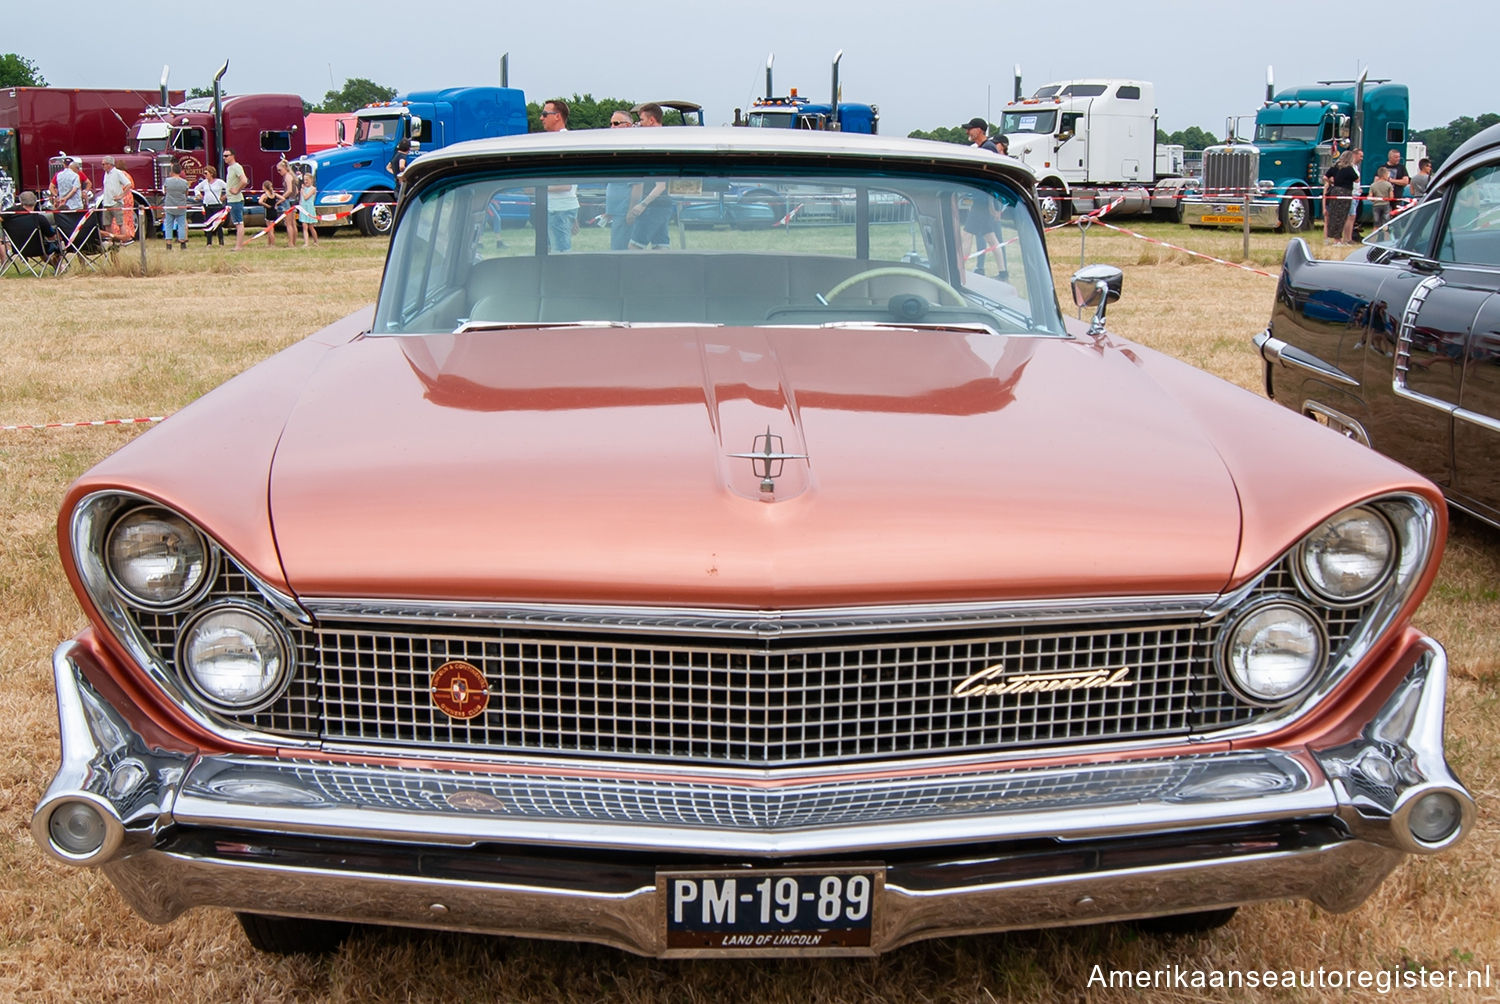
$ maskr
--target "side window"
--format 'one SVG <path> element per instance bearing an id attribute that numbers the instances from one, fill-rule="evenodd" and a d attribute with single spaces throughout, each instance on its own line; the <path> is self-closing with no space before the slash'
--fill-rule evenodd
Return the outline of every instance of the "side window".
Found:
<path id="1" fill-rule="evenodd" d="M 431 118 L 421 119 L 421 124 L 416 134 L 413 138 L 424 144 L 430 144 L 433 139 L 433 124 Z"/>
<path id="2" fill-rule="evenodd" d="M 203 150 L 205 146 L 204 133 L 202 129 L 181 129 L 174 132 L 173 139 L 173 149 L 180 151 L 192 151 Z"/>
<path id="3" fill-rule="evenodd" d="M 287 131 L 263 131 L 260 135 L 260 150 L 268 152 L 283 153 L 291 151 L 291 133 Z"/>
<path id="4" fill-rule="evenodd" d="M 1452 198 L 1452 206 L 1438 245 L 1438 260 L 1446 262 L 1500 266 L 1500 163 L 1477 168 L 1459 183 Z"/>
<path id="5" fill-rule="evenodd" d="M 1139 86 L 1133 85 L 1121 85 L 1116 92 L 1116 97 L 1123 99 L 1132 99 L 1139 100 L 1141 96 L 1141 90 Z"/>
<path id="6" fill-rule="evenodd" d="M 1398 123 L 1389 123 L 1387 127 L 1386 138 L 1386 143 L 1391 144 L 1402 144 L 1406 142 L 1406 134 L 1404 124 Z"/>

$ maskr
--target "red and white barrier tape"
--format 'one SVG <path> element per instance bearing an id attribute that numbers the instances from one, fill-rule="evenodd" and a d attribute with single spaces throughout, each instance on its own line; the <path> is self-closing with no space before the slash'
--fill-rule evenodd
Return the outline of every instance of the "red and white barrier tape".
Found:
<path id="1" fill-rule="evenodd" d="M 1275 274 L 1266 271 L 1185 248 L 1163 241 L 1096 219 L 1092 222 L 1111 230 L 1157 245 L 1210 261 L 1270 278 L 1278 278 Z"/>
<path id="2" fill-rule="evenodd" d="M 28 431 L 91 427 L 118 426 L 156 423 L 164 420 L 167 416 L 158 416 L 101 420 L 9 425 L 0 426 L 0 431 Z"/>
<path id="3" fill-rule="evenodd" d="M 794 217 L 805 205 L 800 203 L 790 210 L 786 215 L 773 225 L 773 227 L 785 226 L 789 224 Z"/>

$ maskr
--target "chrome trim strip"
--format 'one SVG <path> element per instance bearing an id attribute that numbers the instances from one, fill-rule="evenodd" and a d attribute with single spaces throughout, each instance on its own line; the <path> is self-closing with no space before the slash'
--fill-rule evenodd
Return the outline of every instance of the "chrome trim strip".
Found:
<path id="1" fill-rule="evenodd" d="M 1420 309 L 1431 292 L 1446 283 L 1440 275 L 1432 275 L 1422 280 L 1412 291 L 1402 313 L 1393 361 L 1394 366 L 1392 389 L 1397 396 L 1451 415 L 1455 409 L 1455 405 L 1432 396 L 1411 390 L 1407 387 L 1407 376 L 1410 365 L 1410 355 L 1416 321 Z"/>
<path id="2" fill-rule="evenodd" d="M 1254 342 L 1267 361 L 1302 370 L 1344 386 L 1359 387 L 1359 381 L 1338 368 L 1301 349 L 1273 336 L 1268 330 L 1255 337 Z"/>
<path id="3" fill-rule="evenodd" d="M 1372 447 L 1368 434 L 1360 422 L 1345 414 L 1322 403 L 1310 399 L 1303 402 L 1303 413 L 1317 420 L 1319 415 L 1323 418 L 1325 426 L 1366 447 Z"/>
<path id="4" fill-rule="evenodd" d="M 1500 433 L 1500 420 L 1462 408 L 1455 408 L 1452 413 L 1454 419 L 1478 426 L 1490 432 Z"/>
<path id="5" fill-rule="evenodd" d="M 754 638 L 859 634 L 875 628 L 897 632 L 1088 621 L 1109 622 L 1147 617 L 1202 616 L 1219 597 L 1214 593 L 1135 599 L 1115 598 L 817 608 L 802 610 L 727 610 L 723 609 L 491 603 L 456 604 L 437 601 L 385 601 L 316 597 L 301 601 L 316 620 L 342 622 L 419 623 L 599 630 L 623 633 L 653 633 Z"/>

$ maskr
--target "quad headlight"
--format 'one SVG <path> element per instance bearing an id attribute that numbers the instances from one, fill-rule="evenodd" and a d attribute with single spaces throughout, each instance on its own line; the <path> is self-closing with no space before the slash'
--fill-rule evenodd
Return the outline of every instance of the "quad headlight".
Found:
<path id="1" fill-rule="evenodd" d="M 133 509 L 117 520 L 110 529 L 104 547 L 104 564 L 110 580 L 127 601 L 152 609 L 172 608 L 190 602 L 211 578 L 213 554 L 202 534 L 183 517 L 162 507 L 148 505 Z"/>
<path id="2" fill-rule="evenodd" d="M 1247 699 L 1260 704 L 1283 704 L 1305 691 L 1325 666 L 1328 644 L 1323 624 L 1315 612 L 1302 604 L 1288 599 L 1277 599 L 1251 607 L 1233 621 L 1225 635 L 1222 663 L 1230 684 Z"/>
<path id="3" fill-rule="evenodd" d="M 260 609 L 228 601 L 208 607 L 185 623 L 178 646 L 179 668 L 184 681 L 208 704 L 222 711 L 237 713 L 259 710 L 275 701 L 285 687 L 291 667 L 291 647 L 284 633 Z"/>
<path id="4" fill-rule="evenodd" d="M 1305 538 L 1297 550 L 1295 568 L 1301 582 L 1318 598 L 1335 606 L 1362 602 L 1386 584 L 1395 568 L 1398 549 L 1395 534 L 1388 520 L 1374 509 L 1362 506 L 1346 510 L 1324 522 Z"/>

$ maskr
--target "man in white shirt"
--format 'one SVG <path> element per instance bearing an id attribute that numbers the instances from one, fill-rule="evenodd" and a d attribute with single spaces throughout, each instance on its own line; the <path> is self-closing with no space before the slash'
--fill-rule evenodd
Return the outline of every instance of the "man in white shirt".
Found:
<path id="1" fill-rule="evenodd" d="M 573 234 L 578 230 L 577 217 L 579 203 L 574 185 L 555 185 L 548 188 L 547 212 L 549 239 L 549 252 L 565 252 L 571 250 Z M 541 115 L 541 122 L 544 132 L 567 132 L 569 109 L 565 100 L 558 99 L 545 101 Z"/>
<path id="2" fill-rule="evenodd" d="M 52 187 L 53 209 L 65 211 L 81 211 L 83 207 L 83 187 L 81 179 L 75 168 L 79 161 L 73 158 L 65 160 L 63 169 L 56 175 Z"/>
<path id="3" fill-rule="evenodd" d="M 112 155 L 106 155 L 101 159 L 105 172 L 102 182 L 101 201 L 104 211 L 103 227 L 107 233 L 118 234 L 123 230 L 124 218 L 123 201 L 127 190 L 131 183 L 130 176 L 117 167 L 115 159 Z"/>

